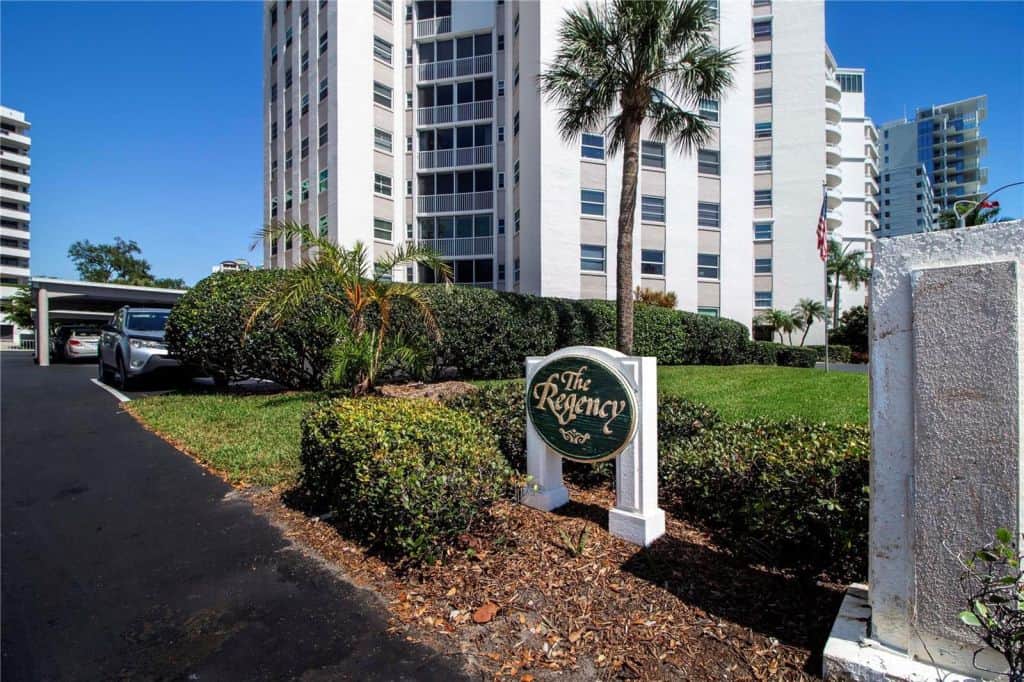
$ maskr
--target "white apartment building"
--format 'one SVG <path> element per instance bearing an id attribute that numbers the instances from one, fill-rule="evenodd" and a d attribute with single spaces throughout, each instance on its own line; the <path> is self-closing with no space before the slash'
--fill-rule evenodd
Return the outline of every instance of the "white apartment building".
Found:
<path id="1" fill-rule="evenodd" d="M 31 140 L 28 134 L 30 126 L 23 112 L 0 105 L 0 298 L 6 299 L 15 293 L 18 287 L 29 284 L 30 264 L 30 154 Z M 0 341 L 8 342 L 19 338 L 21 330 L 0 313 Z"/>
<path id="2" fill-rule="evenodd" d="M 937 228 L 939 222 L 938 211 L 930 177 L 925 164 L 884 169 L 880 176 L 884 188 L 884 196 L 882 204 L 883 216 L 875 233 L 877 237 L 891 237 L 930 231 Z"/>
<path id="3" fill-rule="evenodd" d="M 322 233 L 345 244 L 363 240 L 378 255 L 409 239 L 430 245 L 452 262 L 456 282 L 548 296 L 613 299 L 615 293 L 616 235 L 622 158 L 608 158 L 601 130 L 592 131 L 570 146 L 557 135 L 558 112 L 539 92 L 536 79 L 555 54 L 559 24 L 573 1 L 441 0 L 346 2 L 265 1 L 265 218 L 317 225 Z M 701 113 L 716 129 L 708 147 L 688 155 L 644 138 L 633 256 L 635 285 L 676 292 L 679 308 L 735 319 L 749 325 L 760 310 L 792 307 L 801 297 L 824 299 L 824 266 L 817 254 L 815 233 L 826 179 L 826 148 L 843 138 L 839 117 L 827 118 L 831 76 L 821 0 L 722 2 L 716 36 L 721 46 L 739 49 L 734 85 L 721 101 L 702 103 Z M 265 244 L 264 265 L 288 267 L 302 259 L 302 244 Z M 432 272 L 392 272 L 397 281 L 432 281 Z M 837 230 L 843 221 L 838 204 L 831 211 L 829 224 Z M 864 234 L 863 207 L 853 234 Z M 819 324 L 809 341 L 821 341 Z M 861 140 L 866 129 L 861 100 Z"/>

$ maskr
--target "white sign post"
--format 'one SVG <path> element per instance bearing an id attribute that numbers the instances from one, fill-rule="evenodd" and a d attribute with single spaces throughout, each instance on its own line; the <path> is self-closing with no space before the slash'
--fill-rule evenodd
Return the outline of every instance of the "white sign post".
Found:
<path id="1" fill-rule="evenodd" d="M 530 481 L 522 496 L 522 503 L 547 512 L 568 502 L 569 495 L 562 478 L 562 457 L 584 462 L 597 462 L 616 457 L 616 505 L 609 512 L 609 533 L 644 547 L 665 533 L 665 516 L 657 501 L 657 392 L 656 357 L 629 357 L 615 350 L 596 347 L 580 346 L 565 348 L 545 357 L 529 357 L 526 362 L 527 450 L 527 471 Z"/>

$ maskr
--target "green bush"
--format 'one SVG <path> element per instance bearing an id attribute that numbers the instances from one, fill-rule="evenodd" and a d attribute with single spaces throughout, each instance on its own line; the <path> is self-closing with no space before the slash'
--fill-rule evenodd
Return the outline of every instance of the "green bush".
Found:
<path id="1" fill-rule="evenodd" d="M 471 416 L 426 400 L 360 398 L 321 402 L 303 419 L 300 484 L 309 497 L 337 513 L 338 524 L 364 541 L 388 554 L 417 562 L 439 559 L 460 533 L 464 533 L 488 506 L 512 489 L 513 475 L 503 460 L 488 429 Z"/>
<path id="2" fill-rule="evenodd" d="M 852 349 L 848 346 L 830 343 L 828 347 L 828 352 L 829 360 L 833 362 L 838 362 L 847 363 L 851 361 L 851 357 Z M 819 362 L 825 362 L 826 347 L 823 345 L 809 345 L 805 347 L 815 350 Z"/>
<path id="3" fill-rule="evenodd" d="M 660 449 L 660 471 L 662 496 L 668 509 L 721 533 L 723 541 L 738 553 L 813 572 L 826 571 L 840 580 L 863 577 L 867 553 L 870 434 L 867 426 L 815 424 L 796 419 L 783 421 L 760 420 L 740 423 L 724 423 L 697 433 L 693 438 L 664 443 Z"/>
<path id="4" fill-rule="evenodd" d="M 808 368 L 813 368 L 817 361 L 817 353 L 812 348 L 795 346 L 781 345 L 776 351 L 776 364 L 780 366 Z"/>
<path id="5" fill-rule="evenodd" d="M 785 347 L 783 344 L 767 341 L 750 341 L 746 347 L 745 360 L 746 364 L 775 365 L 778 349 Z"/>
<path id="6" fill-rule="evenodd" d="M 829 341 L 837 344 L 848 345 L 854 353 L 868 354 L 869 318 L 867 308 L 862 305 L 853 307 L 842 313 L 838 327 L 830 332 Z"/>
<path id="7" fill-rule="evenodd" d="M 305 315 L 287 321 L 279 328 L 272 327 L 269 316 L 260 316 L 247 335 L 244 330 L 258 295 L 288 276 L 287 270 L 258 270 L 217 273 L 202 280 L 182 296 L 173 308 L 167 322 L 166 337 L 170 352 L 186 365 L 212 377 L 219 383 L 253 377 L 272 380 L 289 387 L 319 387 L 328 363 L 330 336 L 320 327 L 317 310 L 311 310 Z"/>

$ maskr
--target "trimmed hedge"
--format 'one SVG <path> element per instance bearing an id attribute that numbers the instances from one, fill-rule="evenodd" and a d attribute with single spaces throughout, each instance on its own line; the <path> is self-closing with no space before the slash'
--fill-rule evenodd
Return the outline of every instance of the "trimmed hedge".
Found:
<path id="1" fill-rule="evenodd" d="M 512 489 L 514 479 L 495 444 L 493 435 L 473 417 L 427 400 L 362 398 L 328 401 L 318 404 L 303 420 L 300 485 L 311 498 L 336 513 L 339 524 L 362 540 L 389 554 L 418 562 L 438 559 L 487 507 Z"/>
<path id="2" fill-rule="evenodd" d="M 692 438 L 661 443 L 659 458 L 662 496 L 668 509 L 719 532 L 724 542 L 738 553 L 815 573 L 825 571 L 839 579 L 863 577 L 867 552 L 870 434 L 867 426 L 816 424 L 794 419 L 775 422 L 767 420 L 718 424 L 715 428 L 697 432 Z"/>
<path id="3" fill-rule="evenodd" d="M 848 346 L 840 344 L 829 344 L 828 351 L 829 360 L 833 362 L 838 362 L 847 363 L 851 361 L 852 349 Z M 823 345 L 808 345 L 807 347 L 815 350 L 819 362 L 825 362 L 826 347 Z"/>
<path id="4" fill-rule="evenodd" d="M 776 350 L 775 356 L 776 364 L 780 366 L 790 367 L 813 368 L 817 361 L 817 354 L 813 349 L 805 347 L 783 345 Z"/>
<path id="5" fill-rule="evenodd" d="M 268 379 L 289 387 L 319 387 L 328 363 L 328 352 L 331 339 L 317 319 L 318 311 L 311 309 L 307 314 L 289 320 L 278 328 L 272 326 L 268 315 L 261 316 L 247 335 L 244 329 L 259 294 L 280 282 L 289 275 L 285 270 L 250 270 L 214 274 L 202 280 L 182 296 L 170 313 L 166 328 L 166 338 L 170 352 L 187 366 L 213 377 L 218 384 L 252 377 Z"/>

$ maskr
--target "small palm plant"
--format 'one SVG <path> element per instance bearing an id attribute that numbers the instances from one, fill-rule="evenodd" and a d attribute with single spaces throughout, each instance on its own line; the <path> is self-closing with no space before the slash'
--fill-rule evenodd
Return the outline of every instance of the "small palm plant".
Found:
<path id="1" fill-rule="evenodd" d="M 248 320 L 247 329 L 264 313 L 269 313 L 273 324 L 280 325 L 284 320 L 324 301 L 334 305 L 334 311 L 325 313 L 324 323 L 332 330 L 335 341 L 330 353 L 332 363 L 325 377 L 325 388 L 348 388 L 357 396 L 370 392 L 387 371 L 401 369 L 415 375 L 423 373 L 429 359 L 425 351 L 391 330 L 392 314 L 397 304 L 407 303 L 424 324 L 429 334 L 439 338 L 440 333 L 423 288 L 413 284 L 392 282 L 389 275 L 400 265 L 420 264 L 436 270 L 444 281 L 450 279 L 450 269 L 433 250 L 412 244 L 395 247 L 390 253 L 372 262 L 367 247 L 359 241 L 350 248 L 338 245 L 312 231 L 309 227 L 292 222 L 279 222 L 267 226 L 260 234 L 261 240 L 298 239 L 309 256 L 294 270 L 294 274 L 260 296 Z"/>
<path id="2" fill-rule="evenodd" d="M 800 320 L 802 324 L 803 334 L 800 341 L 800 346 L 804 346 L 809 330 L 816 320 L 823 322 L 827 319 L 827 308 L 823 302 L 805 298 L 801 298 L 792 310 L 791 314 L 794 319 Z"/>
<path id="3" fill-rule="evenodd" d="M 714 130 L 698 113 L 702 101 L 719 99 L 731 84 L 737 53 L 716 47 L 715 16 L 707 0 L 611 0 L 601 3 L 589 3 L 567 12 L 559 29 L 559 47 L 552 63 L 539 78 L 543 93 L 560 108 L 559 129 L 563 139 L 574 144 L 582 133 L 602 131 L 609 137 L 608 153 L 624 152 L 618 222 L 616 300 L 616 344 L 619 351 L 631 354 L 633 342 L 633 234 L 642 129 L 648 124 L 648 138 L 671 143 L 685 152 L 705 145 Z"/>
<path id="4" fill-rule="evenodd" d="M 772 309 L 760 313 L 755 320 L 755 324 L 770 327 L 774 333 L 778 333 L 780 343 L 784 343 L 785 339 L 784 334 L 788 335 L 790 345 L 792 345 L 792 333 L 797 330 L 802 328 L 803 322 L 790 313 L 786 311 L 778 309 Z"/>

